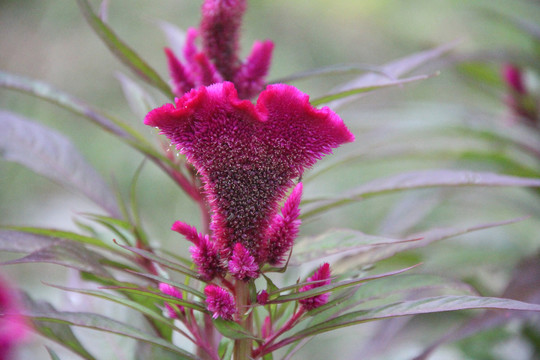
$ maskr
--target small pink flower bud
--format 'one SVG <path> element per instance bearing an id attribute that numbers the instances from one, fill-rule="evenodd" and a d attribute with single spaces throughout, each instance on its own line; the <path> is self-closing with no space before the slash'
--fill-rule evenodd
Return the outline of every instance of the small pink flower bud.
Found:
<path id="1" fill-rule="evenodd" d="M 244 246 L 240 243 L 236 243 L 234 247 L 231 259 L 228 264 L 229 272 L 236 278 L 240 280 L 247 281 L 251 279 L 257 278 L 259 275 L 259 268 L 254 258 Z"/>
<path id="2" fill-rule="evenodd" d="M 502 74 L 505 81 L 508 86 L 514 91 L 520 94 L 525 94 L 526 90 L 523 81 L 522 71 L 516 66 L 512 64 L 505 64 L 502 70 Z"/>
<path id="3" fill-rule="evenodd" d="M 325 263 L 318 268 L 312 276 L 307 279 L 307 282 L 317 281 L 322 280 L 326 280 L 314 284 L 310 284 L 305 286 L 300 289 L 300 292 L 304 292 L 312 289 L 330 284 L 331 280 L 330 278 L 331 274 L 330 268 L 328 263 Z M 299 300 L 299 303 L 308 311 L 319 307 L 327 303 L 330 293 L 326 293 L 318 295 L 308 298 Z"/>
<path id="4" fill-rule="evenodd" d="M 266 305 L 267 301 L 268 301 L 269 295 L 266 290 L 262 290 L 257 296 L 257 303 L 259 303 L 261 305 Z"/>
<path id="5" fill-rule="evenodd" d="M 207 297 L 206 302 L 208 306 L 209 311 L 213 312 L 213 318 L 216 319 L 220 317 L 226 320 L 232 320 L 233 316 L 236 312 L 236 307 L 234 299 L 231 293 L 224 289 L 220 287 L 213 284 L 210 284 L 205 287 L 204 291 Z"/>
<path id="6" fill-rule="evenodd" d="M 183 299 L 182 294 L 177 288 L 165 283 L 160 283 L 159 288 L 161 292 L 167 295 L 175 297 L 179 299 Z M 170 318 L 177 319 L 178 317 L 177 312 L 184 313 L 184 307 L 180 305 L 165 303 L 165 307 Z"/>
<path id="7" fill-rule="evenodd" d="M 203 280 L 208 281 L 212 280 L 216 276 L 222 274 L 225 270 L 216 244 L 211 241 L 207 235 L 201 239 L 198 245 L 190 247 L 190 251 L 194 262 L 197 266 L 199 273 L 202 277 Z"/>
<path id="8" fill-rule="evenodd" d="M 270 316 L 267 316 L 264 321 L 261 327 L 261 337 L 264 339 L 268 338 L 271 334 L 272 336 L 272 322 Z"/>

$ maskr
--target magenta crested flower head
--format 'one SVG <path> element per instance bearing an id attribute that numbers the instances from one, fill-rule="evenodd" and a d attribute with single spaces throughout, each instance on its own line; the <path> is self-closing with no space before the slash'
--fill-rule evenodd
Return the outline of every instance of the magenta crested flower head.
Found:
<path id="1" fill-rule="evenodd" d="M 150 112 L 145 119 L 145 124 L 158 127 L 197 170 L 202 178 L 212 214 L 211 222 L 212 240 L 216 242 L 224 258 L 229 259 L 236 243 L 240 243 L 260 263 L 264 262 L 268 246 L 266 234 L 278 209 L 278 204 L 292 185 L 294 179 L 299 177 L 319 159 L 343 143 L 352 142 L 354 138 L 337 114 L 326 107 L 317 110 L 309 102 L 309 97 L 292 86 L 282 84 L 270 85 L 260 95 L 255 106 L 249 100 L 240 100 L 233 83 L 225 82 L 194 90 L 177 100 L 175 105 L 167 104 Z M 290 219 L 294 217 L 297 199 L 291 204 Z M 289 225 L 294 228 L 294 219 Z"/>
<path id="2" fill-rule="evenodd" d="M 241 243 L 237 243 L 234 247 L 231 259 L 228 264 L 229 273 L 239 280 L 247 281 L 251 279 L 257 278 L 259 275 L 259 267 L 254 258 L 248 251 Z"/>
<path id="3" fill-rule="evenodd" d="M 231 293 L 224 289 L 214 284 L 210 284 L 205 287 L 204 292 L 207 297 L 206 301 L 208 308 L 213 314 L 213 318 L 216 319 L 220 317 L 226 320 L 233 320 L 233 317 L 236 312 L 236 306 L 235 301 Z"/>
<path id="4" fill-rule="evenodd" d="M 265 84 L 265 78 L 269 70 L 272 56 L 273 45 L 272 41 L 256 42 L 253 47 L 251 53 L 243 63 L 238 56 L 240 27 L 246 7 L 246 0 L 205 0 L 202 6 L 202 18 L 198 32 L 194 27 L 188 30 L 183 53 L 185 64 L 180 61 L 170 49 L 165 49 L 173 85 L 173 91 L 176 96 L 180 97 L 191 89 L 224 81 L 230 81 L 236 84 L 240 98 L 251 98 L 261 91 Z M 202 40 L 202 51 L 199 51 L 195 43 L 196 39 L 200 33 Z"/>
<path id="5" fill-rule="evenodd" d="M 328 263 L 325 263 L 319 267 L 312 276 L 307 279 L 307 282 L 319 281 L 319 282 L 312 284 L 307 285 L 301 288 L 299 292 L 303 292 L 317 288 L 322 286 L 329 285 L 331 281 L 330 277 L 331 275 L 330 267 Z M 327 303 L 330 293 L 326 293 L 318 295 L 304 299 L 298 300 L 304 309 L 308 310 L 308 311 L 319 307 Z"/>

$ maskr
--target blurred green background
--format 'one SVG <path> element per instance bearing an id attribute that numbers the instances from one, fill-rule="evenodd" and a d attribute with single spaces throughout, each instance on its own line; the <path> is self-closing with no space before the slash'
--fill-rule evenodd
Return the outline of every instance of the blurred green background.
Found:
<path id="1" fill-rule="evenodd" d="M 452 53 L 423 67 L 417 73 L 432 74 L 440 69 L 440 75 L 411 85 L 375 92 L 338 111 L 357 138 L 357 142 L 335 152 L 338 157 L 370 143 L 369 133 L 379 136 L 359 164 L 335 168 L 307 184 L 305 197 L 331 195 L 373 179 L 407 170 L 454 167 L 457 159 L 446 156 L 409 156 L 392 152 L 384 156 L 389 144 L 431 144 L 424 132 L 446 124 L 468 124 L 480 120 L 482 125 L 504 126 L 507 110 L 503 101 L 504 87 L 498 76 L 499 65 L 512 59 L 524 63 L 538 55 L 538 39 L 528 35 L 494 13 L 540 22 L 539 1 L 381 0 L 250 0 L 244 24 L 241 52 L 246 55 L 255 39 L 271 39 L 276 43 L 270 81 L 304 70 L 340 63 L 379 65 L 413 53 L 458 40 Z M 479 283 L 488 295 L 500 292 L 508 279 L 510 270 L 524 255 L 532 255 L 538 248 L 538 196 L 525 189 L 467 189 L 421 190 L 405 194 L 393 194 L 330 212 L 318 221 L 307 221 L 302 230 L 303 234 L 316 234 L 330 227 L 350 227 L 375 235 L 398 235 L 409 230 L 423 230 L 431 227 L 469 225 L 527 215 L 534 216 L 526 222 L 470 235 L 431 246 L 422 253 L 408 255 L 424 262 L 424 271 L 463 278 Z M 0 0 L 0 69 L 44 81 L 125 120 L 150 138 L 155 137 L 155 130 L 142 126 L 142 117 L 131 112 L 116 76 L 119 72 L 135 78 L 104 46 L 83 19 L 74 0 Z M 117 181 L 121 189 L 127 189 L 142 156 L 86 121 L 43 101 L 0 88 L 0 108 L 19 113 L 66 134 L 108 182 Z M 76 229 L 71 219 L 79 213 L 97 210 L 91 202 L 16 164 L 0 162 L 0 223 Z M 167 21 L 184 29 L 198 24 L 201 0 L 109 0 L 108 25 L 164 77 L 168 78 L 163 48 L 168 42 L 158 24 Z M 185 251 L 187 245 L 168 229 L 178 219 L 196 225 L 199 221 L 194 205 L 168 178 L 151 164 L 147 162 L 138 185 L 138 195 L 144 223 L 155 241 L 173 251 Z M 76 306 L 79 299 L 44 286 L 42 282 L 76 281 L 76 274 L 51 265 L 24 265 L 3 268 L 2 272 L 20 286 L 61 306 Z M 360 358 L 355 346 L 365 331 L 355 327 L 321 337 L 297 358 L 327 359 L 338 346 L 343 352 L 343 358 Z M 432 326 L 431 337 L 443 333 L 447 326 L 443 315 L 433 315 L 414 328 L 386 359 L 406 359 L 418 354 L 429 341 L 425 337 L 425 326 Z M 314 97 L 323 94 L 347 77 L 337 76 L 293 83 Z M 397 206 L 408 201 L 425 204 L 426 214 L 412 227 L 395 223 L 404 220 Z M 527 359 L 528 345 L 501 342 L 498 359 Z M 35 337 L 21 351 L 21 359 L 48 359 L 42 339 Z M 509 172 L 498 163 L 462 161 L 458 167 L 484 171 Z M 130 359 L 130 354 L 112 349 L 124 340 L 113 339 L 103 358 Z M 449 348 L 433 355 L 433 359 L 467 358 L 455 349 Z M 471 145 L 472 140 L 447 133 L 448 146 Z M 470 77 L 466 67 L 456 64 L 463 59 L 483 62 Z M 167 101 L 163 96 L 148 88 L 158 105 Z M 404 256 L 389 261 L 388 266 L 412 261 Z M 525 164 L 539 169 L 538 159 L 522 159 Z M 97 345 L 101 335 L 86 331 Z M 76 358 L 68 353 L 58 350 L 63 359 Z M 328 156 L 322 163 L 330 164 L 333 160 Z M 425 203 L 436 198 L 434 206 Z"/>

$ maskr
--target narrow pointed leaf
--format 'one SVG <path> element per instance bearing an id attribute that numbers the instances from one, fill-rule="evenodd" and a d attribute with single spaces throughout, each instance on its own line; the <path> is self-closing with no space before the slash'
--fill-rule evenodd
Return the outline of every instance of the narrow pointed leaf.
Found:
<path id="1" fill-rule="evenodd" d="M 82 327 L 119 335 L 154 344 L 174 352 L 177 354 L 179 359 L 195 360 L 197 357 L 175 346 L 170 342 L 155 336 L 151 335 L 132 326 L 109 318 L 98 314 L 75 312 L 62 312 L 51 309 L 27 309 L 22 312 L 22 315 L 36 321 L 44 323 L 62 324 Z"/>
<path id="2" fill-rule="evenodd" d="M 119 60 L 127 66 L 137 75 L 147 82 L 163 92 L 166 96 L 172 99 L 173 95 L 169 87 L 166 82 L 162 80 L 155 70 L 149 66 L 146 62 L 119 38 L 108 25 L 103 22 L 93 11 L 87 0 L 78 0 L 79 6 L 86 20 L 96 33 Z"/>
<path id="3" fill-rule="evenodd" d="M 165 283 L 185 291 L 198 297 L 202 299 L 206 298 L 205 294 L 182 283 L 177 282 L 163 277 L 150 274 L 135 272 L 129 272 L 131 273 L 151 279 L 155 280 L 159 282 Z"/>
<path id="4" fill-rule="evenodd" d="M 53 244 L 57 239 L 39 235 L 25 233 L 17 231 L 5 230 L 0 230 L 0 251 L 11 252 L 30 253 Z"/>
<path id="5" fill-rule="evenodd" d="M 331 76 L 343 74 L 355 74 L 369 72 L 378 73 L 391 79 L 391 76 L 384 73 L 384 71 L 381 67 L 367 64 L 358 64 L 340 64 L 328 66 L 300 72 L 281 78 L 272 81 L 272 83 L 289 83 L 295 81 L 316 77 Z"/>
<path id="6" fill-rule="evenodd" d="M 52 360 L 61 360 L 54 350 L 53 350 L 46 346 L 46 349 L 51 359 Z"/>
<path id="7" fill-rule="evenodd" d="M 51 322 L 44 322 L 35 318 L 31 318 L 33 329 L 45 337 L 57 343 L 79 355 L 81 358 L 89 360 L 96 360 L 82 345 L 72 331 L 69 325 L 61 323 Z M 35 301 L 29 297 L 26 293 L 22 293 L 22 305 L 27 312 L 36 313 L 56 313 L 56 311 L 52 305 L 44 301 Z"/>
<path id="8" fill-rule="evenodd" d="M 31 121 L 19 115 L 5 111 L 0 111 L 0 154 L 4 160 L 18 163 L 27 167 L 33 171 L 54 181 L 79 191 L 114 216 L 120 215 L 116 205 L 114 195 L 100 175 L 84 158 L 70 140 L 59 133 L 40 124 Z"/>
<path id="9" fill-rule="evenodd" d="M 233 321 L 229 321 L 219 318 L 212 321 L 218 331 L 223 335 L 228 338 L 237 340 L 242 339 L 251 339 L 261 341 L 263 341 L 251 334 L 239 324 Z"/>
<path id="10" fill-rule="evenodd" d="M 101 265 L 101 261 L 105 258 L 99 254 L 86 248 L 80 244 L 66 240 L 58 240 L 47 246 L 41 248 L 24 257 L 17 259 L 0 263 L 6 265 L 25 263 L 51 263 L 77 269 L 81 271 L 90 272 L 100 276 L 110 277 L 109 272 Z"/>
<path id="11" fill-rule="evenodd" d="M 346 195 L 330 199 L 328 198 L 308 199 L 307 202 L 313 202 L 322 203 L 315 206 L 311 206 L 301 217 L 306 218 L 342 205 L 355 201 L 359 201 L 373 196 L 406 190 L 437 187 L 477 186 L 492 187 L 540 187 L 540 179 L 532 178 L 527 178 L 484 172 L 478 172 L 459 170 L 424 170 L 420 171 L 407 172 L 385 178 L 379 179 L 369 182 L 346 193 Z"/>

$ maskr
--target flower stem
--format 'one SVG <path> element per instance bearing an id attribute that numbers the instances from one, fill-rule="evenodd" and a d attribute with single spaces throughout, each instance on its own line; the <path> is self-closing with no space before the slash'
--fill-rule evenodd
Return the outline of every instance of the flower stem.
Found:
<path id="1" fill-rule="evenodd" d="M 237 280 L 235 286 L 235 292 L 237 305 L 237 309 L 239 316 L 239 324 L 249 332 L 252 332 L 252 319 L 251 315 L 245 316 L 246 309 L 249 304 L 249 284 L 243 281 Z M 252 339 L 240 339 L 235 341 L 234 346 L 234 360 L 247 360 L 251 358 L 252 344 Z"/>

